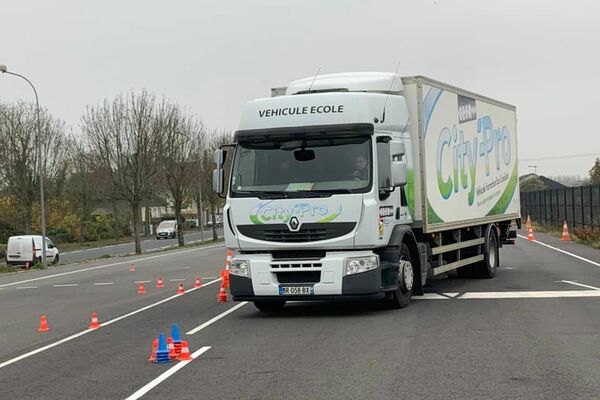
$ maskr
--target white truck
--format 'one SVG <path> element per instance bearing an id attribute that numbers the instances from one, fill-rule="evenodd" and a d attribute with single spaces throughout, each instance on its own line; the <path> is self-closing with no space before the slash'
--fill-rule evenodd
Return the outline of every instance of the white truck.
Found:
<path id="1" fill-rule="evenodd" d="M 414 295 L 422 295 L 427 279 L 457 269 L 459 276 L 493 278 L 499 266 L 499 250 L 503 244 L 514 244 L 520 221 L 515 107 L 422 76 L 402 77 L 392 73 L 348 73 L 317 76 L 292 82 L 284 89 L 273 89 L 275 96 L 251 101 L 242 110 L 239 130 L 235 132 L 233 144 L 221 148 L 215 154 L 214 189 L 227 200 L 224 210 L 224 242 L 234 253 L 230 268 L 230 289 L 234 300 L 252 300 L 258 309 L 268 311 L 283 307 L 288 300 L 328 300 L 358 298 L 384 299 L 393 307 L 406 307 Z M 234 153 L 229 181 L 225 182 L 224 166 L 229 149 Z"/>

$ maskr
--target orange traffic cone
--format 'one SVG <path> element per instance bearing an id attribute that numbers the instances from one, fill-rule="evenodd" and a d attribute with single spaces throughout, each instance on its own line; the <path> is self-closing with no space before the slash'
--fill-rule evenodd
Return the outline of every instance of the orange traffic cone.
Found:
<path id="1" fill-rule="evenodd" d="M 183 283 L 180 283 L 177 291 L 177 294 L 185 294 L 185 289 Z"/>
<path id="2" fill-rule="evenodd" d="M 530 216 L 531 215 L 527 215 L 526 226 L 527 230 L 528 229 L 531 227 L 532 227 Z"/>
<path id="3" fill-rule="evenodd" d="M 176 352 L 173 340 L 170 336 L 169 338 L 168 336 L 167 341 L 169 353 L 169 359 L 176 359 L 177 357 L 177 352 Z"/>
<path id="4" fill-rule="evenodd" d="M 160 278 L 158 278 L 156 284 L 156 288 L 164 288 L 164 283 L 162 279 Z"/>
<path id="5" fill-rule="evenodd" d="M 158 348 L 158 339 L 154 339 L 153 341 L 151 353 L 149 358 L 148 361 L 153 362 L 157 361 L 156 360 L 156 355 Z"/>
<path id="6" fill-rule="evenodd" d="M 138 284 L 138 288 L 137 293 L 140 294 L 145 294 L 146 292 L 146 291 L 142 282 L 141 282 Z"/>
<path id="7" fill-rule="evenodd" d="M 88 329 L 96 329 L 100 327 L 100 326 L 96 312 L 92 312 L 90 325 L 89 325 Z"/>
<path id="8" fill-rule="evenodd" d="M 563 241 L 569 241 L 571 240 L 570 235 L 568 229 L 567 222 L 565 219 L 563 226 L 562 235 L 560 240 Z"/>
<path id="9" fill-rule="evenodd" d="M 134 263 L 132 263 L 131 265 L 130 263 L 129 271 L 131 272 L 135 272 L 136 268 Z"/>
<path id="10" fill-rule="evenodd" d="M 221 270 L 221 276 L 224 288 L 228 289 L 229 287 L 229 271 L 228 269 L 225 269 Z"/>
<path id="11" fill-rule="evenodd" d="M 528 229 L 528 237 L 527 237 L 529 241 L 534 241 L 535 239 L 533 232 L 533 230 L 531 226 Z"/>
<path id="12" fill-rule="evenodd" d="M 45 332 L 49 331 L 49 329 L 46 316 L 44 315 L 43 314 L 40 318 L 40 324 L 38 330 L 38 332 Z"/>
<path id="13" fill-rule="evenodd" d="M 196 277 L 194 287 L 196 288 L 200 288 L 202 287 L 202 283 L 200 277 Z"/>
<path id="14" fill-rule="evenodd" d="M 227 293 L 222 283 L 217 298 L 218 302 L 223 303 L 228 302 Z"/>
<path id="15" fill-rule="evenodd" d="M 231 249 L 227 249 L 226 255 L 225 268 L 226 269 L 228 270 L 230 266 L 232 259 L 233 255 L 233 251 Z"/>
<path id="16" fill-rule="evenodd" d="M 181 351 L 177 359 L 180 361 L 186 361 L 194 359 L 191 356 L 188 345 L 188 342 L 184 340 L 182 343 L 181 347 Z"/>

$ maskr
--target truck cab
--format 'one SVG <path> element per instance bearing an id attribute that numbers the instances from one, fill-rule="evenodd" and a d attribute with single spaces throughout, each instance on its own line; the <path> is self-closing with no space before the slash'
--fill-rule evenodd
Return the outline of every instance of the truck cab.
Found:
<path id="1" fill-rule="evenodd" d="M 415 274 L 412 258 L 419 258 L 415 242 L 406 250 L 404 263 L 393 262 L 376 250 L 387 246 L 396 225 L 411 224 L 405 187 L 407 181 L 406 146 L 410 146 L 408 109 L 401 93 L 402 83 L 394 74 L 350 74 L 343 76 L 321 77 L 317 84 L 308 80 L 296 81 L 288 87 L 286 95 L 252 101 L 243 108 L 239 130 L 235 134 L 235 146 L 224 214 L 226 246 L 235 252 L 230 268 L 232 296 L 237 300 L 252 300 L 261 308 L 281 307 L 286 300 L 317 300 L 355 297 L 372 298 L 395 297 L 400 306 L 399 296 L 412 290 Z M 223 165 L 224 151 L 216 155 L 217 164 Z M 216 170 L 215 181 L 219 182 L 222 171 Z M 417 279 L 420 287 L 420 272 L 416 267 Z M 410 256 L 411 247 L 415 254 Z"/>

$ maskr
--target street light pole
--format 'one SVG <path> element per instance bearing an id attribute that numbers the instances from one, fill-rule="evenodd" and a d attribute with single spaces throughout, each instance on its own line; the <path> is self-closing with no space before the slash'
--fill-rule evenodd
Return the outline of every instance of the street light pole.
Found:
<path id="1" fill-rule="evenodd" d="M 38 170 L 40 182 L 40 212 L 41 224 L 42 246 L 41 253 L 42 264 L 46 266 L 46 232 L 45 209 L 44 182 L 44 171 L 43 142 L 41 133 L 40 116 L 40 111 L 38 95 L 35 86 L 25 76 L 12 72 L 8 71 L 6 65 L 0 65 L 0 72 L 19 77 L 26 81 L 32 88 L 35 96 L 36 104 L 36 124 L 37 134 L 38 156 L 39 165 Z"/>

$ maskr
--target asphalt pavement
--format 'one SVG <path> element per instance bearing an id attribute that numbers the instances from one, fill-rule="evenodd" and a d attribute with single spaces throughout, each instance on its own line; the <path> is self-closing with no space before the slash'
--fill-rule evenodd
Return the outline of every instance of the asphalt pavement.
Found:
<path id="1" fill-rule="evenodd" d="M 408 309 L 389 310 L 377 303 L 291 303 L 278 313 L 263 314 L 248 303 L 217 303 L 218 276 L 225 257 L 223 245 L 129 257 L 0 277 L 0 398 L 13 399 L 378 399 L 600 399 L 600 252 L 572 243 L 564 243 L 546 235 L 536 234 L 539 244 L 519 238 L 517 245 L 501 249 L 501 269 L 492 280 L 445 278 L 432 281 L 424 297 L 415 297 Z M 195 357 L 193 361 L 157 365 L 147 361 L 153 339 L 177 322 Z M 97 330 L 87 330 L 91 312 L 95 310 L 104 326 Z M 48 316 L 50 332 L 37 333 L 40 314 Z M 201 275 L 204 287 L 192 289 L 194 277 Z M 136 294 L 137 282 L 145 281 L 146 294 Z M 189 291 L 182 296 L 174 293 L 181 282 Z M 163 289 L 154 288 L 158 276 L 166 282 Z M 135 272 L 128 270 L 133 261 Z"/>
<path id="2" fill-rule="evenodd" d="M 134 242 L 125 243 L 91 248 L 72 251 L 68 252 L 60 252 L 60 260 L 61 264 L 69 264 L 97 258 L 107 255 L 113 257 L 133 254 L 135 251 Z M 162 250 L 170 247 L 177 246 L 178 242 L 178 238 L 168 239 L 159 239 L 153 238 L 141 240 L 142 252 Z M 193 243 L 201 241 L 202 235 L 200 231 L 188 231 L 184 233 L 184 240 L 186 244 Z M 212 239 L 212 229 L 204 230 L 204 239 L 208 240 Z M 218 236 L 222 236 L 222 228 L 217 228 Z M 58 247 L 60 251 L 60 245 Z"/>

